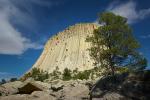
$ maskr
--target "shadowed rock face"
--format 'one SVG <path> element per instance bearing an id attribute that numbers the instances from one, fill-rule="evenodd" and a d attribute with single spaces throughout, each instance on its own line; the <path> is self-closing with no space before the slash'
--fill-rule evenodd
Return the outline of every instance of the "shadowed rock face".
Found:
<path id="1" fill-rule="evenodd" d="M 57 66 L 61 72 L 66 68 L 68 68 L 72 70 L 78 68 L 79 71 L 81 71 L 93 68 L 93 60 L 90 58 L 88 48 L 90 47 L 90 43 L 86 42 L 85 41 L 87 36 L 92 34 L 94 30 L 94 29 L 98 28 L 98 25 L 90 23 L 85 23 L 87 24 L 77 24 L 68 28 L 54 36 L 49 39 L 44 48 L 43 52 L 37 61 L 33 66 L 34 67 L 41 69 L 45 71 L 51 72 L 56 69 Z"/>
<path id="2" fill-rule="evenodd" d="M 97 82 L 92 88 L 90 93 L 91 97 L 96 98 L 108 98 L 106 99 L 109 100 L 149 100 L 150 96 L 150 71 L 148 70 L 146 71 L 142 71 L 129 73 L 117 74 L 115 75 L 115 79 L 111 76 L 104 77 L 98 81 Z M 113 99 L 109 99 L 110 96 Z"/>

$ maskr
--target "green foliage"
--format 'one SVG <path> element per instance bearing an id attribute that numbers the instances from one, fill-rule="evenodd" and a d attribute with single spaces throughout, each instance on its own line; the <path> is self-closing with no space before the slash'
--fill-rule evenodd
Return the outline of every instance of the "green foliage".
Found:
<path id="1" fill-rule="evenodd" d="M 48 72 L 45 72 L 37 68 L 34 68 L 31 70 L 32 71 L 24 75 L 21 79 L 23 81 L 25 81 L 27 78 L 32 77 L 34 80 L 39 81 L 44 81 L 44 80 L 49 78 L 49 76 Z"/>
<path id="2" fill-rule="evenodd" d="M 5 79 L 1 79 L 1 83 L 0 81 L 1 84 L 5 84 L 6 82 L 6 80 Z"/>
<path id="3" fill-rule="evenodd" d="M 75 76 L 74 74 L 73 79 L 82 79 L 80 80 L 87 79 L 85 80 L 89 79 L 91 71 L 90 73 L 90 70 L 86 70 L 82 72 L 78 72 Z"/>
<path id="4" fill-rule="evenodd" d="M 77 68 L 73 70 L 73 74 L 74 74 L 78 73 L 78 68 Z"/>
<path id="5" fill-rule="evenodd" d="M 65 68 L 62 76 L 64 81 L 67 81 L 72 79 L 74 80 L 81 79 L 79 80 L 84 80 L 84 79 L 86 80 L 90 79 L 94 79 L 94 75 L 97 77 L 101 75 L 97 72 L 101 71 L 97 68 L 89 69 L 91 70 L 78 71 L 78 69 L 76 69 L 72 71 L 67 68 Z"/>
<path id="6" fill-rule="evenodd" d="M 17 81 L 17 78 L 11 78 L 10 81 L 11 82 Z"/>
<path id="7" fill-rule="evenodd" d="M 38 74 L 38 75 L 35 80 L 40 81 L 42 81 L 43 83 L 44 80 L 49 78 L 49 74 L 46 72 L 45 72 Z"/>
<path id="8" fill-rule="evenodd" d="M 52 73 L 48 74 L 47 72 L 41 71 L 39 69 L 35 68 L 32 69 L 31 72 L 28 73 L 24 75 L 25 76 L 21 78 L 21 81 L 24 81 L 30 77 L 34 78 L 34 80 L 39 81 L 43 81 L 47 79 L 54 80 L 61 79 L 65 81 L 72 80 L 78 80 L 76 79 L 84 80 L 93 79 L 97 77 L 101 76 L 101 68 L 97 67 L 94 68 L 89 70 L 82 71 L 78 71 L 78 69 L 76 69 L 72 71 L 70 69 L 66 68 L 64 69 L 63 73 L 60 72 L 58 67 L 56 67 L 56 68 Z M 117 69 L 118 72 L 121 73 L 119 72 L 124 72 L 124 70 L 122 69 Z"/>
<path id="9" fill-rule="evenodd" d="M 75 70 L 71 71 L 70 69 L 66 68 L 64 69 L 63 73 L 60 72 L 58 67 L 56 67 L 56 68 L 53 72 L 49 74 L 46 72 L 39 70 L 41 69 L 34 68 L 28 73 L 23 76 L 23 77 L 19 80 L 24 81 L 30 77 L 34 78 L 34 80 L 39 81 L 43 81 L 47 79 L 54 80 L 61 79 L 65 81 L 71 80 L 75 80 L 79 79 L 81 80 L 85 79 L 86 80 L 90 79 L 94 79 L 94 74 L 96 77 L 100 76 L 99 71 L 100 73 L 100 69 L 95 67 L 95 68 L 88 70 L 82 71 L 78 71 L 77 67 Z"/>
<path id="10" fill-rule="evenodd" d="M 143 69 L 146 67 L 141 65 L 146 65 L 146 59 L 142 60 L 141 62 L 138 60 L 137 59 L 134 59 L 139 53 L 135 50 L 140 47 L 139 43 L 137 41 L 134 37 L 132 33 L 132 28 L 128 25 L 127 20 L 127 19 L 118 15 L 108 12 L 103 12 L 105 13 L 101 13 L 100 16 L 99 23 L 104 25 L 102 27 L 101 25 L 98 29 L 94 30 L 94 32 L 92 36 L 88 36 L 86 40 L 87 42 L 91 42 L 93 47 L 89 48 L 90 54 L 90 56 L 94 59 L 95 63 L 94 62 L 95 66 L 100 66 L 101 68 L 105 68 L 107 71 L 113 75 L 114 75 L 116 67 L 131 65 L 136 64 L 140 63 L 139 65 L 143 68 L 139 68 L 142 69 Z M 130 58 L 134 58 L 133 59 L 132 63 Z M 139 56 L 137 57 L 141 58 L 141 56 Z M 135 64 L 135 60 L 136 60 L 136 62 Z"/>
<path id="11" fill-rule="evenodd" d="M 131 69 L 131 71 L 140 71 L 144 70 L 147 66 L 147 62 L 146 58 L 145 58 L 141 55 L 140 54 L 136 54 L 133 58 L 130 59 L 130 63 L 127 65 L 125 66 Z"/>
<path id="12" fill-rule="evenodd" d="M 24 81 L 30 77 L 31 77 L 31 72 L 24 74 L 25 75 L 18 80 L 23 81 Z"/>
<path id="13" fill-rule="evenodd" d="M 124 73 L 128 73 L 129 72 L 129 68 L 125 67 L 117 67 L 116 70 L 116 72 L 121 74 Z"/>
<path id="14" fill-rule="evenodd" d="M 59 73 L 59 68 L 57 66 L 56 68 L 51 74 L 50 72 L 50 76 L 51 80 L 60 79 L 61 73 L 60 71 Z"/>
<path id="15" fill-rule="evenodd" d="M 64 81 L 72 79 L 71 72 L 72 71 L 67 68 L 65 68 L 63 74 L 63 80 L 66 80 Z"/>

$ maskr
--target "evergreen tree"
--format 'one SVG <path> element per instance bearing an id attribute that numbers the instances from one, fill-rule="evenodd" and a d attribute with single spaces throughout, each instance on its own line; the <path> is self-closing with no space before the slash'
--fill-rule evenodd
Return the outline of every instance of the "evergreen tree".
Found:
<path id="1" fill-rule="evenodd" d="M 7 81 L 5 79 L 1 79 L 1 84 L 5 84 Z"/>
<path id="2" fill-rule="evenodd" d="M 11 78 L 10 81 L 11 82 L 17 81 L 17 78 Z"/>
<path id="3" fill-rule="evenodd" d="M 115 68 L 117 67 L 128 66 L 137 65 L 137 64 L 141 66 L 139 67 L 143 67 L 139 69 L 143 69 L 145 68 L 147 63 L 145 57 L 144 60 L 138 52 L 137 53 L 137 48 L 141 47 L 140 46 L 136 39 L 134 37 L 132 33 L 132 28 L 128 25 L 127 20 L 127 19 L 121 16 L 113 14 L 114 13 L 108 12 L 103 12 L 105 13 L 101 13 L 100 16 L 99 22 L 102 26 L 95 30 L 94 31 L 93 35 L 87 37 L 86 41 L 89 42 L 91 42 L 92 46 L 90 49 L 89 47 L 90 55 L 95 61 L 94 65 L 102 67 L 106 69 L 113 75 L 115 74 Z"/>
<path id="4" fill-rule="evenodd" d="M 71 70 L 70 70 L 67 68 L 65 68 L 63 74 L 63 80 L 70 80 L 72 78 L 71 74 Z"/>

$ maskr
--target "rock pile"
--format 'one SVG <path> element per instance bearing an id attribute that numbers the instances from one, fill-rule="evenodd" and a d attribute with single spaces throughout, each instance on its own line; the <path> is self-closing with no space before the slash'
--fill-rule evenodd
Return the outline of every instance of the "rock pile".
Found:
<path id="1" fill-rule="evenodd" d="M 89 95 L 89 90 L 87 85 L 85 85 L 86 83 L 86 81 L 78 81 L 80 80 L 74 81 L 64 81 L 59 80 L 49 83 L 45 83 L 37 81 L 25 81 L 24 83 L 20 82 L 21 81 L 7 83 L 7 87 L 5 83 L 4 85 L 0 87 L 0 93 L 3 95 L 0 98 L 0 100 L 77 100 L 88 99 Z M 8 90 L 9 87 L 13 88 L 12 84 L 18 84 L 15 87 L 13 93 L 12 90 Z"/>
<path id="2" fill-rule="evenodd" d="M 112 76 L 108 76 L 103 78 L 98 81 L 97 82 L 93 87 L 90 93 L 91 94 L 91 98 L 101 98 L 103 100 L 149 100 L 150 96 L 150 71 L 143 71 L 139 72 L 129 73 L 120 74 L 116 75 L 114 79 Z"/>
<path id="3" fill-rule="evenodd" d="M 66 81 L 58 80 L 52 81 L 48 83 L 40 82 L 41 81 L 28 80 L 24 82 L 17 81 L 4 84 L 0 86 L 0 91 L 1 97 L 0 95 L 0 100 L 90 100 L 88 99 L 95 100 L 149 100 L 150 96 L 150 71 L 145 71 L 143 72 L 133 73 L 117 74 L 114 82 L 114 78 L 111 76 L 104 77 L 96 82 L 93 80 L 94 81 L 88 80 L 74 80 Z M 93 86 L 92 88 L 90 87 Z"/>

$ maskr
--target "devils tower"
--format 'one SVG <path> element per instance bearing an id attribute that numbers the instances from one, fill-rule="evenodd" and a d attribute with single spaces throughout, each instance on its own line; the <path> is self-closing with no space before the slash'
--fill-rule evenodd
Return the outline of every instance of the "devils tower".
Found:
<path id="1" fill-rule="evenodd" d="M 73 70 L 77 68 L 80 72 L 81 71 L 93 68 L 93 61 L 91 58 L 87 49 L 90 48 L 91 44 L 90 43 L 85 41 L 87 36 L 92 34 L 94 30 L 95 29 L 99 26 L 93 23 L 82 23 L 80 24 L 76 24 L 67 28 L 63 31 L 58 33 L 50 38 L 47 42 L 41 55 L 33 66 L 32 68 L 38 68 L 45 71 L 51 72 L 57 68 L 60 70 L 58 71 L 62 71 L 66 68 Z"/>

